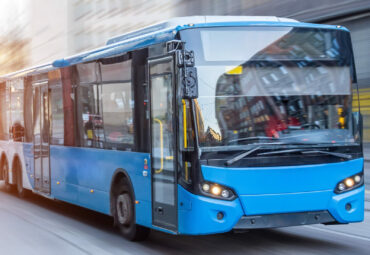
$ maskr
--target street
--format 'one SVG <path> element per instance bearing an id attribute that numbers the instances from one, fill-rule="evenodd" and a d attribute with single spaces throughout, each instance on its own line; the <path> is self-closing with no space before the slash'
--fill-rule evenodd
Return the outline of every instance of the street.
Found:
<path id="1" fill-rule="evenodd" d="M 266 230 L 256 230 L 238 234 L 224 234 L 208 236 L 174 236 L 154 231 L 147 241 L 139 243 L 129 242 L 122 238 L 112 227 L 112 219 L 104 215 L 62 202 L 51 201 L 40 196 L 32 195 L 25 199 L 20 199 L 14 194 L 7 193 L 1 181 L 0 188 L 0 254 L 99 254 L 217 254 L 334 254 L 369 254 L 370 244 L 370 194 L 367 190 L 367 197 L 365 217 L 365 222 L 346 225 L 329 226 L 319 225 L 305 226 Z M 367 187 L 368 191 L 370 186 L 368 181 Z"/>

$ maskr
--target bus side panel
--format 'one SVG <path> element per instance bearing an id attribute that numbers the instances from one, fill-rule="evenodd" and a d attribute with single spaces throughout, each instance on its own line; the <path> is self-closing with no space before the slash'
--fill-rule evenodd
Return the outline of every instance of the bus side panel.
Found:
<path id="1" fill-rule="evenodd" d="M 28 173 L 29 168 L 28 161 L 25 159 L 29 156 L 29 152 L 32 148 L 32 144 L 28 144 L 20 142 L 14 142 L 2 141 L 1 144 L 2 151 L 6 156 L 8 162 L 9 170 L 9 183 L 14 184 L 16 184 L 15 177 L 12 175 L 14 174 L 12 170 L 14 168 L 13 163 L 14 165 L 14 160 L 17 156 L 19 160 L 21 165 L 22 171 L 22 183 L 24 188 L 28 189 L 32 189 L 32 182 Z"/>
<path id="2" fill-rule="evenodd" d="M 69 202 L 84 207 L 106 214 L 110 215 L 110 191 L 113 175 L 116 170 L 120 168 L 125 170 L 128 174 L 131 180 L 135 194 L 135 199 L 140 202 L 136 206 L 136 215 L 137 223 L 146 226 L 151 226 L 151 188 L 150 175 L 143 177 L 144 163 L 145 159 L 149 160 L 149 154 L 136 152 L 105 150 L 100 149 L 54 146 L 50 146 L 51 172 L 51 188 L 52 196 L 57 199 Z"/>
<path id="3" fill-rule="evenodd" d="M 7 149 L 8 147 L 8 143 L 9 145 L 8 141 L 6 141 L 0 140 L 0 156 L 5 155 L 6 158 L 8 158 Z M 3 180 L 3 173 L 0 174 L 1 180 Z M 8 160 L 9 162 L 9 159 Z"/>
<path id="4" fill-rule="evenodd" d="M 22 170 L 23 170 L 23 184 L 24 188 L 33 189 L 34 187 L 34 165 L 33 148 L 33 144 L 31 143 L 23 143 L 23 156 L 24 162 Z"/>

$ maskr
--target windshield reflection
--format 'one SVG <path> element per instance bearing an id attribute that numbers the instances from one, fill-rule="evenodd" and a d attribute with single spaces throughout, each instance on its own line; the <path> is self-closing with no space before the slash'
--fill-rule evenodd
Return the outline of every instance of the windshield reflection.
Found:
<path id="1" fill-rule="evenodd" d="M 354 135 L 357 129 L 352 114 L 352 73 L 350 44 L 347 32 L 299 28 L 291 28 L 276 32 L 266 41 L 260 43 L 261 37 L 250 40 L 251 28 L 247 29 L 247 35 L 233 36 L 238 37 L 240 41 L 229 41 L 227 36 L 221 36 L 223 30 L 207 35 L 202 30 L 199 39 L 195 30 L 184 37 L 194 36 L 187 46 L 195 51 L 199 85 L 199 97 L 196 103 L 196 111 L 199 134 L 199 143 L 202 147 L 243 145 L 260 143 L 277 142 L 301 144 L 343 144 L 353 143 L 359 138 Z M 222 46 L 228 50 L 220 50 L 213 56 L 208 47 L 215 49 Z M 236 54 L 243 49 L 247 51 L 256 50 L 253 54 Z M 233 33 L 246 33 L 242 28 L 234 28 Z M 240 62 L 241 55 L 248 58 Z"/>

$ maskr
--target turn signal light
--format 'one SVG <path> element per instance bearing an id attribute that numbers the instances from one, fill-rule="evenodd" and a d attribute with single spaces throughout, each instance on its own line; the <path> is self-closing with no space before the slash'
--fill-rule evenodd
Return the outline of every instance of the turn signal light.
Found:
<path id="1" fill-rule="evenodd" d="M 363 172 L 357 174 L 347 178 L 338 183 L 335 190 L 335 193 L 342 193 L 356 188 L 359 187 L 364 184 Z"/>

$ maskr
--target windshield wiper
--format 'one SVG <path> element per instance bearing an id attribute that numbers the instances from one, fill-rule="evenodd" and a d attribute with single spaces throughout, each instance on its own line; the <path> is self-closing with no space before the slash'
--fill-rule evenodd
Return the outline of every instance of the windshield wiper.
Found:
<path id="1" fill-rule="evenodd" d="M 302 152 L 308 150 L 306 149 L 288 149 L 286 150 L 281 150 L 266 152 L 257 154 L 259 155 L 257 156 L 264 155 L 273 155 L 278 154 L 289 153 Z"/>
<path id="2" fill-rule="evenodd" d="M 319 150 L 312 150 L 308 151 L 302 151 L 303 154 L 309 154 L 318 153 L 334 156 L 347 159 L 351 159 L 352 157 L 352 155 L 348 155 L 348 154 L 332 152 Z"/>
<path id="3" fill-rule="evenodd" d="M 229 143 L 242 141 L 259 140 L 270 140 L 274 141 L 279 140 L 278 138 L 265 136 L 257 136 L 253 137 L 249 137 L 234 139 L 227 142 Z"/>
<path id="4" fill-rule="evenodd" d="M 233 158 L 226 161 L 225 164 L 227 166 L 229 166 L 240 160 L 256 151 L 260 149 L 261 147 L 262 146 L 257 146 L 259 147 L 256 147 L 243 153 L 238 155 Z"/>
<path id="5" fill-rule="evenodd" d="M 260 153 L 257 155 L 271 155 L 287 153 L 292 153 L 299 152 L 303 154 L 310 154 L 319 153 L 334 156 L 347 159 L 351 159 L 352 157 L 352 156 L 347 154 L 341 153 L 332 152 L 320 150 L 301 149 L 291 149 L 287 150 L 283 150 L 275 151 Z"/>

